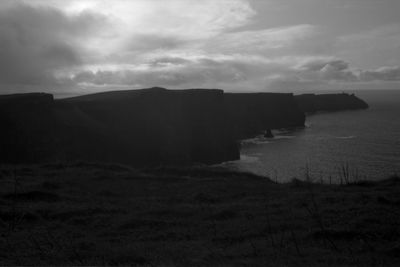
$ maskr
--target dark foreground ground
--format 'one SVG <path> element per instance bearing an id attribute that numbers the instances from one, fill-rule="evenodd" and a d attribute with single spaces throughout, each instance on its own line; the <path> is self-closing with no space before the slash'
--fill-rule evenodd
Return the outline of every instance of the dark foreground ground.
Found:
<path id="1" fill-rule="evenodd" d="M 213 169 L 169 170 L 137 171 L 117 165 L 71 164 L 56 164 L 13 168 L 9 166 L 0 167 L 0 265 L 117 265 L 152 266 L 376 266 L 400 266 L 400 178 L 393 178 L 375 183 L 362 182 L 344 185 L 326 185 L 296 182 L 288 184 L 276 184 L 265 178 Z"/>

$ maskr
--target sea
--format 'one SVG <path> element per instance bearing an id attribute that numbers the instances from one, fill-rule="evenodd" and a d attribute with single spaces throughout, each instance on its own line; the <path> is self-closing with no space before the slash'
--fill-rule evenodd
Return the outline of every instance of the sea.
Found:
<path id="1" fill-rule="evenodd" d="M 240 160 L 223 163 L 223 165 L 233 170 L 249 172 L 268 177 L 277 182 L 289 182 L 294 178 L 302 180 L 310 179 L 316 182 L 332 183 L 351 182 L 362 180 L 378 180 L 387 178 L 394 175 L 400 175 L 400 90 L 373 90 L 363 91 L 352 91 L 371 106 L 365 110 L 330 112 L 323 112 L 306 116 L 306 127 L 289 130 L 277 130 L 273 131 L 275 138 L 269 139 L 259 136 L 241 142 L 241 155 Z"/>

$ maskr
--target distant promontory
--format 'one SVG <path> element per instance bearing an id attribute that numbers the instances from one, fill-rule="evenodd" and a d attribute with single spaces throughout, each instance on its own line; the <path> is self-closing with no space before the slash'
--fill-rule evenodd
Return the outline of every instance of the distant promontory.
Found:
<path id="1" fill-rule="evenodd" d="M 334 111 L 349 110 L 364 109 L 368 108 L 368 104 L 364 101 L 353 94 L 339 93 L 341 94 L 322 94 L 318 95 L 314 94 L 304 94 L 295 96 L 295 100 L 302 111 L 308 113 L 312 113 L 320 111 Z"/>

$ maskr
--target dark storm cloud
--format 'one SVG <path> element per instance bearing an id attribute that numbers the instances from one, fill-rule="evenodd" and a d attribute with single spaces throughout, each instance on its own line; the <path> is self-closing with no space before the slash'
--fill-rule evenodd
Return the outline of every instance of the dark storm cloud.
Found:
<path id="1" fill-rule="evenodd" d="M 84 41 L 87 35 L 96 30 L 103 20 L 103 18 L 89 13 L 84 13 L 74 16 L 68 16 L 64 13 L 54 8 L 37 6 L 35 7 L 23 4 L 15 4 L 6 8 L 0 9 L 0 83 L 16 83 L 37 84 L 56 83 L 57 80 L 54 75 L 55 71 L 65 68 L 76 66 L 82 63 L 82 54 L 77 51 L 82 51 L 80 44 Z"/>

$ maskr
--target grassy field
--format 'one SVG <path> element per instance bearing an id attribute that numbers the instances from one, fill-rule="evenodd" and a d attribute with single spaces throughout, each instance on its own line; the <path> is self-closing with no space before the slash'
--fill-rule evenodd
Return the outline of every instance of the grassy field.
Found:
<path id="1" fill-rule="evenodd" d="M 341 185 L 326 185 L 296 180 L 287 184 L 277 184 L 266 178 L 244 173 L 236 173 L 214 168 L 136 170 L 122 166 L 77 163 L 27 166 L 21 167 L 0 166 L 0 265 L 122 265 L 145 266 L 400 266 L 400 179 L 396 176 L 380 182 L 360 182 Z"/>

